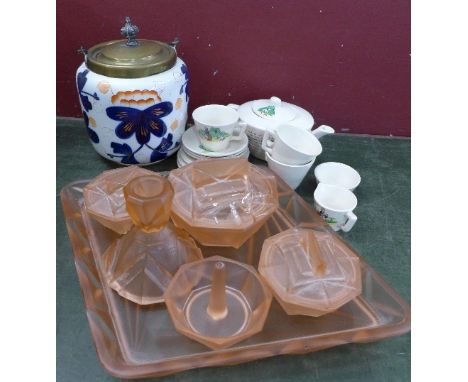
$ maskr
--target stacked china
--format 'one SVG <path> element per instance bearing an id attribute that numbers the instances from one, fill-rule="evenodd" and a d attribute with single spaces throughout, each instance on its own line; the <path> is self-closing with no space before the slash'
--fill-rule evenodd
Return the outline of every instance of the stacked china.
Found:
<path id="1" fill-rule="evenodd" d="M 346 164 L 335 162 L 326 162 L 317 166 L 314 171 L 315 177 L 318 185 L 314 193 L 314 202 L 315 208 L 320 215 L 331 227 L 335 232 L 340 230 L 347 232 L 352 229 L 357 220 L 357 216 L 353 212 L 357 205 L 357 198 L 353 192 L 361 182 L 361 176 L 356 170 Z"/>
<path id="2" fill-rule="evenodd" d="M 200 159 L 217 158 L 249 158 L 248 139 L 244 133 L 242 140 L 232 142 L 228 148 L 220 152 L 215 152 L 207 150 L 201 145 L 196 135 L 195 128 L 191 126 L 184 134 L 182 137 L 182 143 L 177 155 L 177 164 L 179 168 Z"/>
<path id="3" fill-rule="evenodd" d="M 177 158 L 178 166 L 181 167 L 199 159 L 218 158 L 248 158 L 249 154 L 248 145 L 249 141 L 245 131 L 246 124 L 239 120 L 238 112 L 232 108 L 227 106 L 214 104 L 202 106 L 194 110 L 193 117 L 195 125 L 187 130 L 182 137 L 182 145 Z"/>
<path id="4" fill-rule="evenodd" d="M 305 177 L 312 166 L 317 156 L 321 154 L 322 150 L 322 146 L 314 133 L 319 131 L 323 126 L 313 131 L 305 130 L 295 126 L 285 124 L 280 126 L 273 130 L 267 130 L 263 137 L 262 144 L 262 148 L 265 152 L 265 157 L 270 169 L 283 179 L 292 189 L 296 189 Z"/>

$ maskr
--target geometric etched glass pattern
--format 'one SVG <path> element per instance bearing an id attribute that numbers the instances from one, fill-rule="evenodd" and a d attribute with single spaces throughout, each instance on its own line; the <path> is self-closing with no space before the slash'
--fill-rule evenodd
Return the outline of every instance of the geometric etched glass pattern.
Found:
<path id="1" fill-rule="evenodd" d="M 103 263 L 108 284 L 122 296 L 136 303 L 144 305 L 162 302 L 164 293 L 172 278 L 181 265 L 203 258 L 201 251 L 187 233 L 174 227 L 169 221 L 170 217 L 170 208 L 173 195 L 173 191 L 168 179 L 152 172 L 152 174 L 135 177 L 124 187 L 124 195 L 128 211 L 135 227 L 112 244 L 105 253 Z"/>
<path id="2" fill-rule="evenodd" d="M 164 293 L 172 278 L 181 265 L 201 259 L 202 253 L 193 240 L 183 231 L 174 227 L 170 222 L 163 229 L 157 232 L 147 233 L 136 227 L 116 241 L 104 254 L 103 265 L 107 281 L 110 287 L 117 291 L 121 296 L 139 304 L 144 305 L 162 302 Z"/>
<path id="3" fill-rule="evenodd" d="M 158 231 L 167 224 L 170 218 L 170 214 L 173 196 L 173 190 L 171 185 L 167 178 L 160 176 L 159 174 L 153 173 L 154 174 L 140 176 L 130 181 L 124 188 L 124 193 L 127 211 L 135 225 L 145 232 L 153 232 Z"/>
<path id="4" fill-rule="evenodd" d="M 320 317 L 298 316 L 288 315 L 280 304 L 273 302 L 261 332 L 225 349 L 214 351 L 178 332 L 169 316 L 168 311 L 163 304 L 139 305 L 122 297 L 108 286 L 103 273 L 102 260 L 104 252 L 120 236 L 115 232 L 107 229 L 83 209 L 83 188 L 89 181 L 83 180 L 68 185 L 60 192 L 74 257 L 74 263 L 83 294 L 83 299 L 92 337 L 100 363 L 106 371 L 115 377 L 126 379 L 156 377 L 196 368 L 237 364 L 280 354 L 295 354 L 320 350 L 349 343 L 358 343 L 376 341 L 410 331 L 410 307 L 402 298 L 364 259 L 360 259 L 362 278 L 362 293 L 336 310 Z M 258 231 L 239 248 L 227 247 L 201 247 L 205 257 L 219 255 L 257 267 L 264 240 L 292 227 L 308 225 L 316 231 L 320 226 L 329 231 L 336 241 L 346 245 L 309 204 L 278 178 L 277 180 L 280 206 Z"/>
<path id="5" fill-rule="evenodd" d="M 345 246 L 338 241 L 329 231 L 322 228 L 292 228 L 265 240 L 262 250 L 259 266 L 259 271 L 263 276 L 272 289 L 278 301 L 288 314 L 298 314 L 318 316 L 334 311 L 361 293 L 361 279 L 359 259 Z"/>
<path id="6" fill-rule="evenodd" d="M 166 291 L 165 298 L 166 305 L 176 330 L 180 333 L 213 349 L 222 349 L 230 346 L 256 334 L 262 330 L 269 310 L 272 299 L 271 293 L 252 266 L 230 259 L 218 256 L 212 256 L 201 261 L 195 262 L 182 266 L 176 274 Z"/>
<path id="7" fill-rule="evenodd" d="M 172 208 L 172 216 L 175 224 L 185 229 L 203 245 L 214 246 L 230 246 L 238 248 L 259 229 L 262 224 L 274 213 L 278 206 L 278 195 L 275 177 L 242 158 L 197 161 L 180 169 L 171 171 L 169 179 L 174 189 L 174 198 Z"/>
<path id="8" fill-rule="evenodd" d="M 128 167 L 105 171 L 90 182 L 84 189 L 84 202 L 88 212 L 91 215 L 102 224 L 116 232 L 123 234 L 127 232 L 133 225 L 130 217 L 126 209 L 126 205 L 123 190 L 126 185 L 133 179 L 139 176 L 155 174 L 152 171 L 143 169 L 137 166 L 130 166 Z"/>

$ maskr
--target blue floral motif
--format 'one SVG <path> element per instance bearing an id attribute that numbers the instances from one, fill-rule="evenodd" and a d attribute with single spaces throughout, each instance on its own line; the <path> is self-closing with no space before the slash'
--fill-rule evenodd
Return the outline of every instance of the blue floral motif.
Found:
<path id="1" fill-rule="evenodd" d="M 159 145 L 154 149 L 147 144 L 141 144 L 134 152 L 128 144 L 122 143 L 112 142 L 111 147 L 113 150 L 113 154 L 108 153 L 107 155 L 111 158 L 121 158 L 121 164 L 141 164 L 135 159 L 135 154 L 141 150 L 145 146 L 152 150 L 150 158 L 150 162 L 155 162 L 166 158 L 170 149 L 174 146 L 174 148 L 178 146 L 180 142 L 176 142 L 173 146 L 173 134 L 169 133 L 166 137 L 162 138 Z"/>
<path id="2" fill-rule="evenodd" d="M 120 163 L 127 164 L 139 164 L 139 162 L 135 159 L 134 154 L 138 151 L 143 147 L 143 145 L 138 149 L 134 152 L 132 150 L 130 146 L 126 144 L 121 144 L 116 142 L 112 142 L 111 145 L 114 154 L 106 154 L 111 158 L 122 158 Z M 121 155 L 113 155 L 115 154 L 123 154 Z"/>
<path id="3" fill-rule="evenodd" d="M 98 98 L 96 91 L 93 95 L 83 90 L 85 85 L 87 81 L 87 74 L 90 72 L 87 69 L 77 74 L 77 86 L 82 106 L 85 110 L 87 112 L 88 112 L 92 109 L 92 105 L 88 98 L 88 95 L 96 100 L 99 100 L 99 96 Z"/>
<path id="4" fill-rule="evenodd" d="M 182 85 L 180 89 L 180 93 L 178 94 L 182 94 L 184 91 L 185 88 L 186 101 L 188 102 L 189 96 L 189 85 L 188 83 L 189 79 L 189 75 L 187 67 L 184 63 L 181 67 L 181 71 L 182 73 L 185 77 L 185 81 Z"/>
<path id="5" fill-rule="evenodd" d="M 150 161 L 153 162 L 160 160 L 161 160 L 167 157 L 167 151 L 172 147 L 173 143 L 173 136 L 170 132 L 167 137 L 162 139 L 160 143 L 153 151 L 151 155 Z"/>
<path id="6" fill-rule="evenodd" d="M 106 109 L 107 116 L 112 119 L 121 122 L 115 127 L 115 132 L 118 137 L 122 139 L 127 139 L 135 134 L 137 140 L 140 145 L 144 145 L 148 143 L 152 134 L 157 137 L 161 137 L 165 135 L 167 131 L 167 127 L 162 118 L 170 114 L 173 110 L 173 106 L 171 102 L 163 102 L 153 105 L 144 110 L 128 107 L 113 106 Z"/>
<path id="7" fill-rule="evenodd" d="M 89 118 L 86 112 L 83 112 L 84 121 L 85 123 L 88 135 L 91 141 L 97 144 L 98 142 L 99 144 L 99 137 L 96 132 L 89 127 Z"/>

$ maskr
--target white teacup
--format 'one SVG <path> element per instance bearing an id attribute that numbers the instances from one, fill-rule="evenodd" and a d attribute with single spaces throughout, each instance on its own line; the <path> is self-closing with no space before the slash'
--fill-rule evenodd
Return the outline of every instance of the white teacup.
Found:
<path id="1" fill-rule="evenodd" d="M 295 126 L 285 125 L 281 125 L 274 130 L 266 130 L 262 141 L 262 148 L 275 160 L 282 163 L 292 165 L 302 165 L 307 164 L 314 160 L 322 151 L 322 147 L 318 139 L 311 132 Z"/>
<path id="2" fill-rule="evenodd" d="M 351 167 L 345 164 L 337 162 L 326 162 L 317 166 L 314 171 L 315 176 L 318 183 L 324 183 L 341 187 L 354 191 L 361 181 L 361 177 L 357 171 Z"/>
<path id="3" fill-rule="evenodd" d="M 320 215 L 331 227 L 335 231 L 343 230 L 345 233 L 351 230 L 357 220 L 357 216 L 352 212 L 357 205 L 357 198 L 350 190 L 340 187 L 323 183 L 319 183 L 314 193 L 315 208 Z"/>
<path id="4" fill-rule="evenodd" d="M 268 166 L 271 170 L 285 181 L 292 189 L 296 189 L 300 184 L 312 166 L 314 161 L 301 165 L 290 165 L 279 162 L 271 157 L 271 155 L 266 151 L 265 155 Z"/>
<path id="5" fill-rule="evenodd" d="M 202 146 L 209 151 L 221 151 L 227 148 L 231 140 L 241 140 L 246 127 L 246 123 L 240 122 L 238 112 L 232 108 L 222 105 L 213 104 L 202 106 L 194 110 L 192 115 L 194 120 L 197 134 Z"/>

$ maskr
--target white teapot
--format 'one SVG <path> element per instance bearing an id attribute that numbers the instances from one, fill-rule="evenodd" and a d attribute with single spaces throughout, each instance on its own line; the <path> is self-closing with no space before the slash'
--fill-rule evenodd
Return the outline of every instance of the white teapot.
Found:
<path id="1" fill-rule="evenodd" d="M 262 147 L 263 136 L 266 130 L 274 130 L 279 126 L 285 124 L 302 128 L 306 130 L 311 130 L 314 124 L 314 120 L 311 114 L 301 107 L 282 101 L 277 97 L 272 97 L 269 99 L 264 99 L 247 102 L 241 105 L 233 104 L 227 105 L 238 111 L 241 121 L 247 123 L 246 132 L 249 139 L 249 148 L 252 155 L 259 159 L 265 160 L 265 153 Z M 334 129 L 326 125 L 322 125 L 311 132 L 318 139 L 325 135 L 335 133 Z"/>

